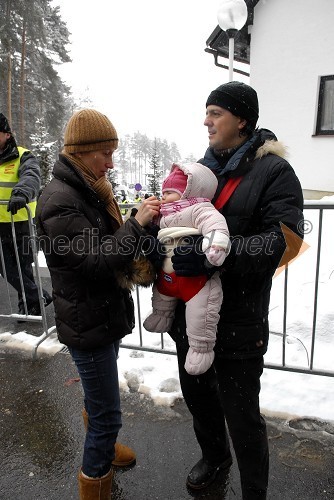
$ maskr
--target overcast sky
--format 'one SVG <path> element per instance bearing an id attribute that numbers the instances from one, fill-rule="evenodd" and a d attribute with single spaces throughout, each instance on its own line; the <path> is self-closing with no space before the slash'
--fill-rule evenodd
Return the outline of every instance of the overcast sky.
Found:
<path id="1" fill-rule="evenodd" d="M 150 138 L 158 137 L 176 143 L 184 157 L 191 153 L 197 158 L 202 156 L 208 144 L 207 131 L 203 124 L 205 113 L 205 103 L 210 91 L 228 80 L 228 71 L 215 66 L 213 55 L 204 52 L 207 39 L 217 25 L 217 13 L 220 0 L 171 0 L 164 2 L 153 0 L 128 0 L 123 2 L 106 0 L 54 0 L 54 5 L 60 5 L 62 19 L 66 22 L 71 35 L 71 55 L 73 62 L 59 68 L 60 76 L 72 87 L 75 97 L 84 92 L 90 96 L 96 109 L 108 115 L 121 136 L 138 131 L 145 134 Z"/>

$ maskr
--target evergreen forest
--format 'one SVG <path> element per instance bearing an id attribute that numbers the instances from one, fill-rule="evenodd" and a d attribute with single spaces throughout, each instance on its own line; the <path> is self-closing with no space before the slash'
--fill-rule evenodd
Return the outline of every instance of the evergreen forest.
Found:
<path id="1" fill-rule="evenodd" d="M 40 160 L 43 187 L 50 181 L 53 164 L 61 147 L 64 126 L 73 112 L 83 107 L 87 107 L 88 97 L 86 102 L 82 102 L 73 95 L 70 87 L 63 82 L 57 71 L 59 65 L 70 62 L 70 33 L 65 22 L 61 19 L 60 8 L 52 5 L 51 0 L 32 0 L 28 3 L 24 0 L 0 0 L 0 110 L 8 119 L 18 144 L 29 148 Z M 181 160 L 177 145 L 160 138 L 150 138 L 139 132 L 120 138 L 119 147 L 114 156 L 115 169 L 109 176 L 115 188 L 123 185 L 128 187 L 139 183 L 152 192 L 158 192 L 158 186 L 163 176 L 170 168 L 172 163 Z M 194 157 L 186 159 L 193 161 Z"/>

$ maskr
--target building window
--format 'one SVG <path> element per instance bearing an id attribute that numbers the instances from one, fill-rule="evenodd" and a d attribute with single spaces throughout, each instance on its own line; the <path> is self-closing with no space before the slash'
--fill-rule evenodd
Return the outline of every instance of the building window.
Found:
<path id="1" fill-rule="evenodd" d="M 334 74 L 329 76 L 324 76 L 320 78 L 320 82 L 318 104 L 318 109 L 316 129 L 316 135 L 334 135 Z"/>

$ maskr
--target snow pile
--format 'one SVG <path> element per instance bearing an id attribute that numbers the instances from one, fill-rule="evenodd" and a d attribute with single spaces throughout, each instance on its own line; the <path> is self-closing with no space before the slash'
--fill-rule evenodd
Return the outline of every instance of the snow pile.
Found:
<path id="1" fill-rule="evenodd" d="M 29 334 L 25 331 L 23 331 L 13 334 L 9 333 L 11 332 L 0 333 L 0 349 L 18 351 L 26 353 L 32 354 L 41 337 L 37 337 Z M 56 331 L 44 340 L 38 348 L 38 354 L 53 355 L 60 351 L 64 346 L 58 341 Z"/>

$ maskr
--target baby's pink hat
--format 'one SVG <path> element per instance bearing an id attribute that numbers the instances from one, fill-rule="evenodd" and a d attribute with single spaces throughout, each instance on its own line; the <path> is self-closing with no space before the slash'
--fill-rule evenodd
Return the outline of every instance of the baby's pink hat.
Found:
<path id="1" fill-rule="evenodd" d="M 176 192 L 182 196 L 183 192 L 184 192 L 187 185 L 188 176 L 177 166 L 172 169 L 172 171 L 164 181 L 162 185 L 162 194 L 165 191 L 169 191 Z"/>

